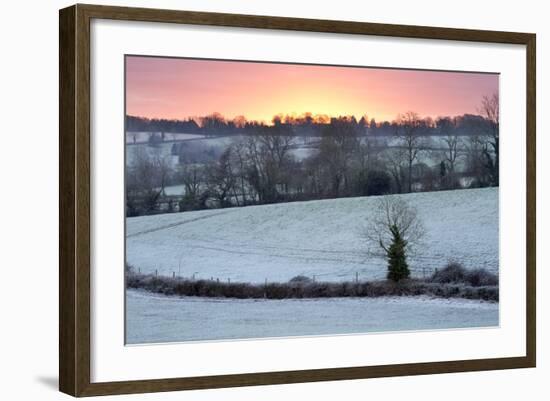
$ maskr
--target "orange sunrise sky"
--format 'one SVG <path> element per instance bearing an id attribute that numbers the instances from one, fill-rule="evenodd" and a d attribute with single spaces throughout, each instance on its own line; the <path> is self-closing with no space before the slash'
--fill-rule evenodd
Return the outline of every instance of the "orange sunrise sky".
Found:
<path id="1" fill-rule="evenodd" d="M 249 120 L 270 122 L 275 114 L 301 114 L 307 112 L 332 116 L 353 115 L 358 119 L 365 114 L 378 121 L 393 120 L 400 112 L 415 111 L 422 117 L 453 116 L 468 113 L 476 114 L 483 96 L 498 93 L 498 74 L 445 72 L 352 67 L 342 67 L 230 61 L 126 56 L 126 114 L 151 118 L 184 119 L 218 112 L 229 119 L 242 114 Z"/>

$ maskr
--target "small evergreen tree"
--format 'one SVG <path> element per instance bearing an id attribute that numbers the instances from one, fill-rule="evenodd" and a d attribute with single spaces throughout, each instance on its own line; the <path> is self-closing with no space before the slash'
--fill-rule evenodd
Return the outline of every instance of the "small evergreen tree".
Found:
<path id="1" fill-rule="evenodd" d="M 387 278 L 395 282 L 398 282 L 409 277 L 410 273 L 406 259 L 406 255 L 405 250 L 407 243 L 403 238 L 398 227 L 394 223 L 390 228 L 392 239 L 391 244 L 387 250 L 388 266 L 388 271 Z"/>
<path id="2" fill-rule="evenodd" d="M 414 252 L 414 248 L 420 244 L 425 232 L 422 222 L 415 208 L 408 205 L 406 201 L 400 197 L 392 196 L 383 196 L 379 198 L 374 212 L 368 221 L 368 225 L 365 231 L 365 237 L 369 246 L 368 253 L 374 257 L 379 256 L 380 248 L 386 257 L 388 266 L 387 279 L 395 282 L 409 278 L 410 274 L 406 256 Z"/>

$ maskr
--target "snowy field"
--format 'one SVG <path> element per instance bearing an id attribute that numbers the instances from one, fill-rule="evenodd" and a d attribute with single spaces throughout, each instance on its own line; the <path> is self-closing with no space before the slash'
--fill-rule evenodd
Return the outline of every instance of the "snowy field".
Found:
<path id="1" fill-rule="evenodd" d="M 354 280 L 357 273 L 361 280 L 384 279 L 387 269 L 385 259 L 367 256 L 362 232 L 367 229 L 367 221 L 374 208 L 377 197 L 351 198 L 210 210 L 127 218 L 127 261 L 142 273 L 158 271 L 159 275 L 176 275 L 188 277 L 262 283 L 266 280 L 273 282 L 287 281 L 297 275 L 304 275 L 320 281 Z M 417 208 L 427 232 L 424 242 L 409 262 L 413 276 L 420 277 L 431 274 L 434 269 L 443 267 L 450 260 L 458 261 L 468 268 L 484 268 L 498 274 L 499 237 L 498 222 L 498 188 L 487 188 L 401 195 Z"/>
<path id="2" fill-rule="evenodd" d="M 126 316 L 127 344 L 233 339 L 363 333 L 388 331 L 465 328 L 498 326 L 498 303 L 491 303 L 458 299 L 447 300 L 422 297 L 342 298 L 270 300 L 245 300 L 158 296 L 135 290 L 128 290 L 126 299 L 127 311 Z"/>
<path id="3" fill-rule="evenodd" d="M 138 139 L 136 143 L 133 143 L 133 133 L 127 133 L 126 138 L 128 144 L 126 147 L 126 166 L 132 166 L 135 162 L 137 156 L 140 152 L 146 154 L 151 158 L 160 157 L 165 160 L 172 169 L 177 169 L 179 165 L 179 160 L 178 156 L 172 154 L 172 147 L 175 143 L 186 146 L 194 150 L 198 153 L 206 151 L 213 152 L 220 155 L 229 145 L 243 140 L 243 136 L 238 135 L 228 136 L 207 136 L 195 134 L 166 134 L 165 141 L 154 146 L 148 144 L 147 139 L 141 140 Z M 150 133 L 134 133 L 142 138 L 144 134 L 148 136 Z"/>
<path id="4" fill-rule="evenodd" d="M 147 143 L 149 138 L 153 134 L 160 135 L 160 132 L 141 132 L 128 131 L 126 134 L 126 144 L 134 144 Z M 167 141 L 180 141 L 200 139 L 205 138 L 205 135 L 201 134 L 181 133 L 164 133 L 165 139 Z"/>

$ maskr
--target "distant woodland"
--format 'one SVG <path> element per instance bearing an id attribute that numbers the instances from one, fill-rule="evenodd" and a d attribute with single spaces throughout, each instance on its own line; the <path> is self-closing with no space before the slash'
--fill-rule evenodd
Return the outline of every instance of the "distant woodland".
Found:
<path id="1" fill-rule="evenodd" d="M 126 208 L 128 216 L 171 212 L 332 198 L 499 186 L 499 102 L 497 94 L 482 98 L 476 115 L 446 116 L 425 119 L 412 111 L 399 114 L 395 120 L 378 122 L 365 116 L 358 120 L 352 116 L 332 117 L 307 113 L 300 115 L 276 115 L 270 123 L 249 121 L 243 116 L 227 119 L 218 113 L 184 120 L 149 119 L 133 116 L 126 116 L 127 151 L 133 153 L 126 166 Z M 180 139 L 177 134 L 196 136 L 193 141 Z M 166 188 L 176 186 L 181 189 L 175 194 Z M 138 134 L 146 133 L 146 141 L 140 140 Z"/>

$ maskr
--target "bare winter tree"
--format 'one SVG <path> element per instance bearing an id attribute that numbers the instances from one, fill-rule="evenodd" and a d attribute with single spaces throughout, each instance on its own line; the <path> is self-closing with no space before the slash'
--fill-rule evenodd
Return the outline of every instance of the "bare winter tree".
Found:
<path id="1" fill-rule="evenodd" d="M 404 183 L 405 179 L 404 175 L 407 165 L 407 152 L 402 148 L 393 147 L 395 148 L 389 148 L 384 151 L 382 156 L 382 160 L 393 179 L 396 193 L 403 193 L 404 189 Z"/>
<path id="2" fill-rule="evenodd" d="M 170 169 L 167 160 L 158 151 L 151 155 L 146 151 L 138 148 L 135 154 L 134 160 L 128 168 L 126 186 L 127 212 L 131 214 L 138 214 L 142 212 L 153 212 L 157 209 L 160 199 L 163 194 Z"/>
<path id="3" fill-rule="evenodd" d="M 246 206 L 249 200 L 248 191 L 249 186 L 246 179 L 247 177 L 247 151 L 246 142 L 243 140 L 238 140 L 232 147 L 232 162 L 235 166 L 236 184 L 235 182 L 234 191 L 240 192 L 240 201 L 238 194 L 235 195 L 235 199 L 237 203 L 237 206 Z"/>
<path id="4" fill-rule="evenodd" d="M 379 199 L 375 207 L 375 212 L 369 221 L 365 229 L 364 235 L 368 243 L 368 252 L 372 255 L 380 255 L 381 250 L 387 255 L 390 251 L 392 240 L 396 232 L 405 243 L 405 250 L 411 252 L 415 247 L 419 245 L 425 234 L 425 229 L 416 209 L 408 204 L 405 200 L 397 196 L 384 196 Z"/>
<path id="5" fill-rule="evenodd" d="M 262 145 L 263 160 L 265 168 L 274 198 L 272 199 L 277 199 L 277 186 L 282 186 L 287 193 L 290 176 L 289 166 L 292 158 L 290 152 L 294 143 L 294 137 L 285 128 L 281 128 L 273 134 L 269 135 L 260 135 L 259 140 Z"/>
<path id="6" fill-rule="evenodd" d="M 487 171 L 486 164 L 486 157 L 484 156 L 485 142 L 479 135 L 473 135 L 468 137 L 465 147 L 466 153 L 466 168 L 468 173 L 474 180 L 472 184 L 477 187 L 478 186 L 484 187 L 490 185 L 491 180 Z"/>
<path id="7" fill-rule="evenodd" d="M 341 117 L 332 119 L 329 125 L 324 128 L 323 135 L 319 148 L 319 154 L 320 158 L 326 166 L 326 172 L 330 179 L 330 192 L 332 196 L 348 195 L 351 188 L 351 175 L 350 173 L 352 161 L 359 149 L 361 130 L 354 117 Z"/>
<path id="8" fill-rule="evenodd" d="M 397 119 L 397 130 L 396 134 L 400 139 L 405 150 L 405 153 L 407 165 L 407 188 L 409 193 L 412 192 L 412 171 L 414 162 L 417 161 L 419 153 L 421 149 L 422 134 L 421 130 L 423 126 L 422 121 L 417 113 L 410 111 L 404 114 L 400 114 Z"/>
<path id="9" fill-rule="evenodd" d="M 279 197 L 278 186 L 288 186 L 288 182 L 290 177 L 290 171 L 289 166 L 292 159 L 290 151 L 292 148 L 294 137 L 283 132 L 248 137 L 246 144 L 246 171 L 247 181 L 257 194 L 260 203 L 271 203 L 276 201 Z"/>
<path id="10" fill-rule="evenodd" d="M 442 154 L 444 163 L 445 171 L 441 171 L 444 176 L 441 177 L 443 187 L 449 189 L 456 188 L 457 182 L 455 172 L 456 165 L 459 159 L 462 155 L 461 151 L 462 145 L 461 139 L 457 132 L 455 120 L 449 117 L 441 117 L 436 120 L 436 127 L 438 132 L 441 136 L 444 147 Z"/>
<path id="11" fill-rule="evenodd" d="M 185 195 L 193 199 L 197 199 L 199 195 L 205 180 L 204 173 L 204 169 L 201 165 L 197 164 L 182 164 L 179 171 L 185 190 Z"/>
<path id="12" fill-rule="evenodd" d="M 287 160 L 289 152 L 294 142 L 294 137 L 289 134 L 291 133 L 283 132 L 279 132 L 269 135 L 262 135 L 258 137 L 263 146 L 265 151 L 270 159 L 271 159 L 276 163 L 278 167 L 282 168 L 284 164 Z"/>
<path id="13" fill-rule="evenodd" d="M 232 196 L 236 180 L 231 161 L 231 149 L 229 146 L 221 155 L 218 161 L 208 166 L 207 171 L 207 175 L 208 189 L 210 194 L 215 197 L 218 202 L 220 207 L 225 207 L 231 205 L 230 197 Z"/>
<path id="14" fill-rule="evenodd" d="M 491 177 L 491 184 L 495 186 L 499 186 L 499 97 L 498 93 L 495 93 L 491 96 L 484 96 L 479 111 L 484 118 L 483 131 L 485 132 L 487 139 L 483 145 L 483 154 L 486 160 L 486 166 Z"/>

